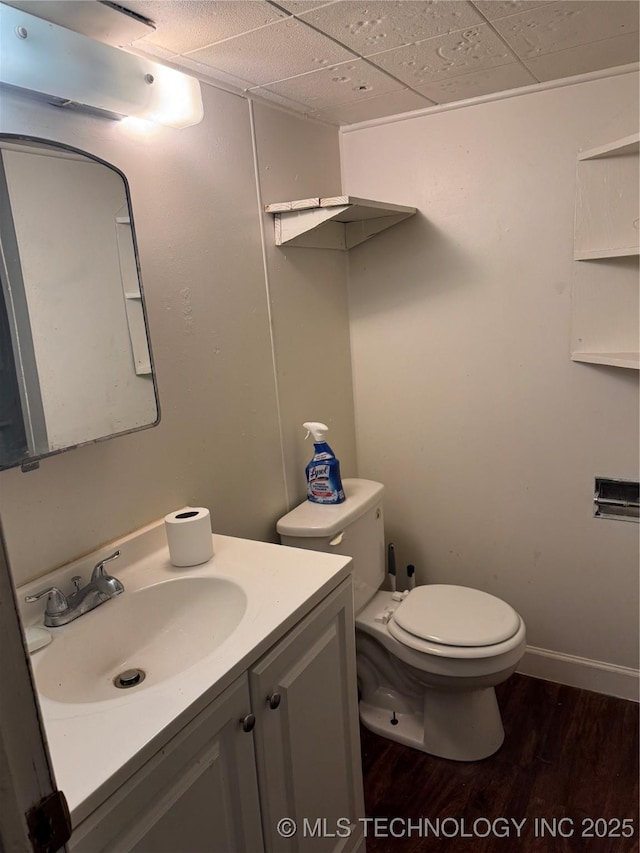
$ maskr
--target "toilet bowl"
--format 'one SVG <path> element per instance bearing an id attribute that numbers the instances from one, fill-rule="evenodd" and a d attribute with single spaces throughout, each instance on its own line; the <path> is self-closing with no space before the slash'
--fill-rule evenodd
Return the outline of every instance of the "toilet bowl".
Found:
<path id="1" fill-rule="evenodd" d="M 403 628 L 395 616 L 402 618 L 402 607 L 410 603 L 415 593 L 445 593 L 453 608 L 458 598 L 468 602 L 477 596 L 480 604 L 491 603 L 481 598 L 487 594 L 464 587 L 436 585 L 415 588 L 403 602 L 394 601 L 390 592 L 378 592 L 356 617 L 356 641 L 361 720 L 365 726 L 376 733 L 437 756 L 460 761 L 478 760 L 493 754 L 503 744 L 504 731 L 494 689 L 514 672 L 524 653 L 526 642 L 524 622 L 508 605 L 492 596 L 487 596 L 514 616 L 514 629 L 511 635 L 497 642 L 470 645 L 476 626 L 478 642 L 488 639 L 482 633 L 483 621 L 480 615 L 466 624 L 466 645 L 447 644 L 418 636 Z"/>
<path id="2" fill-rule="evenodd" d="M 526 634 L 523 620 L 510 605 L 495 596 L 467 587 L 444 584 L 424 585 L 400 594 L 379 590 L 386 576 L 381 483 L 346 478 L 343 482 L 346 499 L 342 505 L 324 506 L 305 502 L 280 519 L 277 526 L 282 544 L 348 555 L 353 558 L 357 666 L 361 722 L 373 732 L 434 755 L 458 761 L 476 761 L 497 752 L 505 738 L 494 688 L 514 672 L 525 651 Z"/>

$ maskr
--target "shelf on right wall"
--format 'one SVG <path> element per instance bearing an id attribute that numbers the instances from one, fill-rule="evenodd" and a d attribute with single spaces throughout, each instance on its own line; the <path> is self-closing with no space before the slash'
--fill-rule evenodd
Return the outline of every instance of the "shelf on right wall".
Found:
<path id="1" fill-rule="evenodd" d="M 635 134 L 578 154 L 574 244 L 574 275 L 572 301 L 572 325 L 571 358 L 576 361 L 640 369 L 639 338 L 639 296 L 638 259 L 640 255 L 638 190 L 640 177 L 639 164 L 640 134 Z"/>

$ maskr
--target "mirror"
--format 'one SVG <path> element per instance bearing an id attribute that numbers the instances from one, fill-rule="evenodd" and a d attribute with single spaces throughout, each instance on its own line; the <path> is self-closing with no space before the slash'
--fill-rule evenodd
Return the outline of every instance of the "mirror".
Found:
<path id="1" fill-rule="evenodd" d="M 84 444 L 158 424 L 159 411 L 127 181 L 118 169 L 84 152 L 50 141 L 0 134 L 0 470 L 20 465 L 26 470 L 37 465 L 38 459 Z"/>

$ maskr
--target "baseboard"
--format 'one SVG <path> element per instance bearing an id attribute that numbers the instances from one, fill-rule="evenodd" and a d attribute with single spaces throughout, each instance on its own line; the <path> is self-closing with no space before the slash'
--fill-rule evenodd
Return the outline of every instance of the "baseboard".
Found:
<path id="1" fill-rule="evenodd" d="M 634 669 L 530 646 L 528 646 L 517 671 L 522 674 L 637 702 L 639 701 L 639 683 L 640 672 Z"/>

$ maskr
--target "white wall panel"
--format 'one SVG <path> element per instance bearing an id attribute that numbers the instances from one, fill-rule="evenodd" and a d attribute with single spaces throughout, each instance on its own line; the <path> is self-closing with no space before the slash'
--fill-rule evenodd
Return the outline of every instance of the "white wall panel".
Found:
<path id="1" fill-rule="evenodd" d="M 185 504 L 209 506 L 215 532 L 275 541 L 275 520 L 287 510 L 275 378 L 248 101 L 204 85 L 205 118 L 202 124 L 181 131 L 157 128 L 145 135 L 123 124 L 72 113 L 4 93 L 0 131 L 55 139 L 95 154 L 119 167 L 129 179 L 163 420 L 157 428 L 77 450 L 43 461 L 39 470 L 24 475 L 17 468 L 0 473 L 0 509 L 15 581 L 20 584 Z M 283 423 L 287 432 L 287 476 L 299 487 L 304 478 L 301 419 L 326 417 L 340 425 L 334 435 L 339 449 L 345 448 L 347 466 L 355 458 L 344 261 L 318 261 L 305 254 L 277 261 L 271 280 L 276 279 L 273 312 L 279 328 L 279 370 L 283 383 Z M 286 195 L 294 183 L 308 179 L 316 187 L 337 193 L 339 169 L 336 129 L 321 128 L 320 141 L 309 149 L 295 142 L 298 133 L 305 142 L 314 136 L 306 121 L 263 106 L 261 140 L 267 147 L 266 160 L 273 168 L 270 195 L 278 188 Z M 315 313 L 325 305 L 332 352 L 323 360 L 309 343 Z M 280 137 L 290 140 L 291 151 L 274 164 L 267 140 Z M 323 361 L 331 377 L 326 392 L 309 393 Z M 338 324 L 339 347 L 333 343 Z M 271 252 L 272 234 L 265 235 Z M 331 178 L 322 180 L 326 167 Z"/>
<path id="2" fill-rule="evenodd" d="M 532 646 L 630 667 L 638 666 L 638 528 L 633 523 L 592 519 L 593 477 L 638 478 L 638 372 L 570 362 L 570 312 L 576 160 L 577 151 L 635 132 L 638 124 L 638 75 L 624 75 L 347 132 L 343 137 L 344 191 L 418 207 L 422 214 L 350 253 L 350 300 L 359 474 L 385 483 L 385 518 L 401 565 L 416 563 L 418 582 L 449 582 L 475 586 L 504 598 L 523 614 Z"/>

